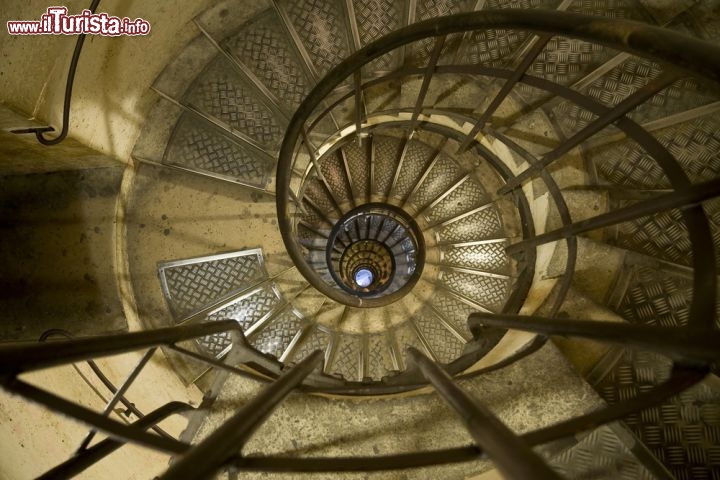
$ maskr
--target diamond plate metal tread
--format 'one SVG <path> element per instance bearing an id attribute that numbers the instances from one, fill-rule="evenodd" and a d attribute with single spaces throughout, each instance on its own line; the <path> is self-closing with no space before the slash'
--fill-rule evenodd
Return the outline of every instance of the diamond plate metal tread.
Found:
<path id="1" fill-rule="evenodd" d="M 280 293 L 275 285 L 266 285 L 233 301 L 208 315 L 208 321 L 216 321 L 229 319 L 234 320 L 242 327 L 243 331 L 245 331 L 283 302 Z"/>
<path id="2" fill-rule="evenodd" d="M 619 53 L 605 46 L 577 39 L 557 36 L 550 39 L 543 50 L 529 68 L 527 74 L 539 77 L 563 85 L 569 85 L 583 77 Z"/>
<path id="3" fill-rule="evenodd" d="M 459 63 L 480 64 L 496 67 L 510 67 L 515 62 L 513 57 L 518 50 L 525 42 L 531 34 L 521 30 L 495 29 L 486 29 L 469 32 L 460 51 Z M 557 0 L 486 0 L 483 10 L 494 9 L 522 9 L 553 8 L 557 5 Z"/>
<path id="4" fill-rule="evenodd" d="M 453 325 L 457 331 L 461 332 L 466 339 L 471 339 L 472 335 L 469 329 L 467 321 L 469 314 L 478 310 L 470 306 L 453 297 L 448 293 L 437 289 L 429 300 L 430 305 L 447 321 Z"/>
<path id="5" fill-rule="evenodd" d="M 451 15 L 472 10 L 475 4 L 475 0 L 421 0 L 417 2 L 415 14 L 415 21 L 418 22 L 438 17 Z M 410 64 L 416 66 L 426 65 L 430 57 L 435 44 L 435 40 L 429 39 L 416 42 L 412 46 L 406 64 Z M 462 41 L 462 35 L 454 34 L 447 37 L 442 50 L 439 63 L 446 63 L 456 52 Z"/>
<path id="6" fill-rule="evenodd" d="M 510 290 L 510 280 L 508 279 L 489 277 L 454 271 L 441 271 L 438 278 L 438 282 L 450 290 L 456 292 L 489 309 L 495 313 L 500 312 L 508 297 Z"/>
<path id="7" fill-rule="evenodd" d="M 465 343 L 459 339 L 442 324 L 440 318 L 429 309 L 425 309 L 419 313 L 413 316 L 413 321 L 424 337 L 440 363 L 449 363 L 461 356 L 465 345 Z"/>
<path id="8" fill-rule="evenodd" d="M 347 34 L 344 30 L 344 13 L 339 3 L 329 0 L 290 0 L 279 2 L 287 13 L 296 31 L 301 38 L 306 49 L 311 56 L 317 70 L 321 77 L 349 55 Z"/>
<path id="9" fill-rule="evenodd" d="M 393 137 L 374 135 L 373 138 L 374 158 L 373 169 L 373 192 L 385 197 L 388 195 L 399 160 L 402 148 L 402 141 Z"/>
<path id="10" fill-rule="evenodd" d="M 319 163 L 321 171 L 329 186 L 340 202 L 350 202 L 354 196 L 351 191 L 348 182 L 344 164 L 342 158 L 338 153 L 334 153 L 324 157 Z"/>
<path id="11" fill-rule="evenodd" d="M 710 115 L 652 132 L 653 136 L 671 153 L 694 183 L 710 180 L 720 176 L 720 118 L 716 115 Z M 636 142 L 628 139 L 586 150 L 586 155 L 594 164 L 599 176 L 603 179 L 614 184 L 637 188 L 657 189 L 670 187 L 669 181 L 655 160 Z"/>
<path id="12" fill-rule="evenodd" d="M 459 63 L 464 64 L 484 64 L 495 67 L 508 67 L 513 60 L 512 56 L 525 42 L 530 34 L 524 31 L 519 31 L 500 29 L 489 29 L 485 30 L 477 30 L 469 33 L 466 42 L 466 46 L 462 51 Z"/>
<path id="13" fill-rule="evenodd" d="M 412 191 L 415 186 L 419 181 L 427 164 L 431 161 L 435 154 L 435 150 L 431 147 L 419 141 L 413 139 L 409 141 L 406 148 L 398 177 L 391 193 L 392 195 L 402 199 L 406 198 Z"/>
<path id="14" fill-rule="evenodd" d="M 222 177 L 258 187 L 263 188 L 269 183 L 271 173 L 274 167 L 274 162 L 256 155 L 251 155 L 240 146 L 230 137 L 217 128 L 199 121 L 188 114 L 183 114 L 177 124 L 164 154 L 163 163 L 177 166 Z"/>
<path id="15" fill-rule="evenodd" d="M 559 4 L 561 0 L 486 0 L 484 3 L 483 10 L 508 9 L 536 9 L 540 8 L 549 9 L 555 9 Z"/>
<path id="16" fill-rule="evenodd" d="M 266 285 L 235 300 L 208 315 L 207 321 L 236 320 L 244 332 L 264 317 L 269 314 L 283 302 L 278 291 L 273 285 Z M 200 338 L 197 342 L 202 348 L 217 357 L 225 353 L 232 343 L 230 332 L 222 332 L 213 335 Z"/>
<path id="17" fill-rule="evenodd" d="M 683 480 L 720 478 L 720 391 L 716 388 L 711 388 L 709 382 L 702 382 L 657 406 L 630 415 L 623 420 L 634 434 L 675 477 Z M 594 387 L 609 404 L 618 403 L 621 399 L 631 398 L 666 380 L 670 376 L 671 362 L 662 356 L 646 352 L 625 351 L 611 373 Z"/>
<path id="18" fill-rule="evenodd" d="M 330 339 L 330 333 L 320 326 L 315 325 L 304 337 L 300 338 L 300 342 L 297 347 L 293 352 L 290 361 L 294 362 L 298 362 L 317 349 L 325 351 Z"/>
<path id="19" fill-rule="evenodd" d="M 437 160 L 415 193 L 409 200 L 413 204 L 419 208 L 429 204 L 445 192 L 463 176 L 463 169 L 447 154 L 441 152 Z"/>
<path id="20" fill-rule="evenodd" d="M 182 319 L 194 312 L 212 304 L 233 293 L 249 287 L 267 277 L 261 251 L 257 249 L 174 261 L 159 262 L 158 269 L 164 296 L 175 319 Z"/>
<path id="21" fill-rule="evenodd" d="M 452 266 L 472 268 L 488 272 L 510 275 L 510 260 L 505 251 L 508 242 L 503 241 L 499 242 L 458 247 L 449 247 L 441 248 L 441 255 L 440 264 L 447 266 Z"/>
<path id="22" fill-rule="evenodd" d="M 307 223 L 311 227 L 320 231 L 329 231 L 330 227 L 323 219 L 318 212 L 317 212 L 308 204 L 304 201 L 303 205 L 306 212 L 301 214 L 301 220 Z"/>
<path id="23" fill-rule="evenodd" d="M 368 353 L 367 370 L 366 375 L 374 380 L 381 380 L 383 377 L 391 374 L 393 368 L 388 345 L 388 337 L 384 334 L 373 334 L 367 335 Z"/>
<path id="24" fill-rule="evenodd" d="M 293 110 L 300 104 L 310 89 L 310 83 L 303 70 L 301 62 L 287 38 L 282 33 L 283 29 L 281 24 L 272 11 L 267 11 L 242 27 L 239 33 L 225 40 L 222 44 L 255 74 L 276 97 Z"/>
<path id="25" fill-rule="evenodd" d="M 657 478 L 642 464 L 609 426 L 601 426 L 586 436 L 575 445 L 562 453 L 548 460 L 548 464 L 565 479 L 605 479 L 609 480 L 620 479 L 633 480 L 637 479 L 648 480 L 653 480 Z"/>
<path id="26" fill-rule="evenodd" d="M 620 297 L 615 303 L 614 307 L 619 314 L 629 322 L 670 327 L 687 325 L 693 289 L 693 283 L 691 278 L 650 267 L 639 265 L 633 265 L 627 275 L 627 280 Z M 716 327 L 720 329 L 720 318 L 716 318 Z"/>
<path id="27" fill-rule="evenodd" d="M 505 236 L 497 209 L 494 204 L 490 206 L 470 215 L 438 228 L 437 235 L 438 241 L 444 243 L 459 243 L 491 238 L 501 238 Z"/>
<path id="28" fill-rule="evenodd" d="M 398 326 L 393 331 L 395 340 L 398 350 L 398 354 L 402 356 L 404 360 L 406 350 L 410 347 L 413 347 L 422 352 L 428 352 L 418 336 L 414 327 L 410 324 L 411 320 L 409 320 Z"/>
<path id="29" fill-rule="evenodd" d="M 274 113 L 256 99 L 257 95 L 244 83 L 224 56 L 219 56 L 197 77 L 184 96 L 184 101 L 246 135 L 253 140 L 271 150 L 278 148 L 284 134 L 284 126 L 280 124 Z"/>
<path id="30" fill-rule="evenodd" d="M 319 249 L 324 251 L 327 243 L 327 238 L 322 236 L 311 230 L 303 224 L 298 224 L 295 234 L 299 243 L 309 249 Z"/>
<path id="31" fill-rule="evenodd" d="M 405 13 L 405 2 L 393 0 L 352 0 L 361 45 L 365 46 L 375 40 L 382 37 L 403 26 L 402 17 Z M 371 63 L 368 67 L 368 71 L 389 71 L 399 66 L 399 51 L 395 51 L 390 55 L 384 55 Z"/>
<path id="32" fill-rule="evenodd" d="M 228 352 L 232 344 L 232 338 L 230 332 L 226 331 L 196 339 L 195 342 L 206 354 L 216 358 L 220 358 Z"/>
<path id="33" fill-rule="evenodd" d="M 613 107 L 660 75 L 663 70 L 662 66 L 650 60 L 637 57 L 630 57 L 579 91 L 594 100 L 608 107 Z M 701 91 L 697 82 L 693 79 L 683 78 L 651 97 L 650 99 L 628 113 L 628 117 L 637 122 L 645 122 L 702 105 L 712 100 Z M 569 136 L 588 125 L 595 117 L 587 111 L 566 100 L 552 110 L 564 134 Z M 607 130 L 614 130 L 613 126 Z"/>
<path id="34" fill-rule="evenodd" d="M 322 182 L 318 177 L 308 179 L 305 183 L 302 199 L 307 198 L 315 205 L 320 208 L 325 215 L 329 217 L 337 217 L 338 213 L 335 208 L 333 200 Z"/>
<path id="35" fill-rule="evenodd" d="M 416 22 L 420 22 L 426 20 L 443 16 L 451 15 L 465 11 L 469 11 L 473 9 L 475 2 L 474 0 L 421 0 L 417 2 L 415 17 Z"/>
<path id="36" fill-rule="evenodd" d="M 330 374 L 339 374 L 347 381 L 361 381 L 361 364 L 362 338 L 360 335 L 341 334 L 338 338 L 334 357 L 329 368 Z"/>
<path id="37" fill-rule="evenodd" d="M 565 137 L 570 137 L 584 128 L 599 117 L 588 110 L 583 108 L 572 102 L 568 101 L 564 101 L 551 109 L 551 115 L 555 120 L 560 130 Z M 606 129 L 609 131 L 615 128 L 611 126 Z"/>
<path id="38" fill-rule="evenodd" d="M 274 318 L 255 335 L 250 336 L 249 343 L 254 347 L 264 353 L 280 358 L 290 344 L 292 340 L 303 325 L 303 320 L 298 313 L 288 308 Z"/>
<path id="39" fill-rule="evenodd" d="M 679 209 L 673 209 L 635 220 L 618 224 L 616 237 L 609 242 L 627 249 L 682 265 L 690 266 L 692 261 L 692 246 L 686 226 Z M 708 218 L 715 248 L 720 247 L 720 202 L 716 199 L 702 204 Z M 716 264 L 720 266 L 720 259 L 716 258 Z"/>
<path id="40" fill-rule="evenodd" d="M 617 238 L 610 242 L 624 248 L 643 253 L 650 256 L 667 260 L 682 265 L 690 266 L 692 261 L 692 245 L 680 209 L 674 209 L 617 225 Z"/>
<path id="41" fill-rule="evenodd" d="M 579 91 L 594 100 L 608 107 L 614 107 L 624 99 L 662 73 L 662 68 L 657 63 L 638 57 L 630 57 Z M 591 122 L 597 118 L 597 116 L 567 100 L 554 107 L 552 111 L 564 135 L 568 137 L 584 128 Z"/>
<path id="42" fill-rule="evenodd" d="M 490 198 L 483 188 L 477 181 L 472 178 L 468 178 L 465 182 L 453 190 L 448 195 L 435 205 L 429 209 L 425 216 L 430 223 L 440 222 L 448 220 L 479 207 L 489 202 Z"/>
<path id="43" fill-rule="evenodd" d="M 695 28 L 693 29 L 699 37 L 703 38 L 710 41 L 717 41 L 720 37 L 720 9 L 717 2 L 698 2 L 690 8 L 687 16 L 691 17 Z"/>
<path id="44" fill-rule="evenodd" d="M 567 9 L 568 12 L 617 19 L 634 20 L 641 21 L 648 20 L 641 9 L 640 2 L 625 0 L 574 0 Z"/>
<path id="45" fill-rule="evenodd" d="M 353 189 L 360 198 L 356 199 L 359 201 L 370 195 L 370 161 L 368 154 L 367 144 L 365 142 L 361 147 L 354 142 L 349 142 L 342 146 L 342 151 L 348 165 Z"/>
<path id="46" fill-rule="evenodd" d="M 608 107 L 614 107 L 637 90 L 659 76 L 663 69 L 661 65 L 648 59 L 632 56 L 593 82 L 587 87 L 580 90 L 591 98 Z M 689 78 L 683 78 L 664 89 L 630 112 L 627 116 L 638 122 L 644 122 L 659 117 L 686 110 L 710 101 L 701 94 L 697 81 Z"/>
<path id="47" fill-rule="evenodd" d="M 627 114 L 627 117 L 640 124 L 645 123 L 674 114 L 682 112 L 711 103 L 718 98 L 711 94 L 693 78 L 683 78 L 676 81 Z"/>

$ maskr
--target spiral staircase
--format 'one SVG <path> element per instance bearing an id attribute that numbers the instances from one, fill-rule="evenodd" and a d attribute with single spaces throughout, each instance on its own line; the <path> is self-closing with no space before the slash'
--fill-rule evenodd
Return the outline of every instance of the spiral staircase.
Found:
<path id="1" fill-rule="evenodd" d="M 134 344 L 137 348 L 160 344 L 175 376 L 205 394 L 179 435 L 163 444 L 140 432 L 123 434 L 96 417 L 76 415 L 100 431 L 175 455 L 167 479 L 207 475 L 291 478 L 303 471 L 334 478 L 365 472 L 374 478 L 494 478 L 493 462 L 507 478 L 720 478 L 720 384 L 717 379 L 716 248 L 720 244 L 718 100 L 718 11 L 709 4 L 570 0 L 488 1 L 278 0 L 251 6 L 237 0 L 219 2 L 193 20 L 198 35 L 172 59 L 151 87 L 156 99 L 137 141 L 118 196 L 118 246 L 126 271 L 118 276 L 126 314 L 138 317 L 145 331 L 184 332 Z M 2 356 L 6 376 L 52 364 L 37 345 L 35 367 L 12 367 L 18 357 Z M 508 436 L 483 437 L 472 418 L 499 419 Z M 3 377 L 7 389 L 49 405 L 38 393 Z M 302 391 L 286 398 L 266 396 L 268 380 L 272 388 L 295 387 Z M 221 457 L 231 438 L 244 448 L 242 456 Z M 258 422 L 241 438 L 238 411 Z M 89 458 L 91 434 L 71 462 Z M 128 388 L 155 351 L 154 346 L 129 377 Z M 128 390 L 116 387 L 106 415 Z M 151 428 L 151 414 L 132 413 Z M 470 423 L 465 428 L 443 398 Z M 60 478 L 79 467 L 49 471 Z"/>

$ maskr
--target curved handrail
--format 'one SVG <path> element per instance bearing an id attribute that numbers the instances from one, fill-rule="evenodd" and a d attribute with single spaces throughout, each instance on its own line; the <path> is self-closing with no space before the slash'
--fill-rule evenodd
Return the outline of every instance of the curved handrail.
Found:
<path id="1" fill-rule="evenodd" d="M 532 31 L 580 38 L 674 64 L 657 83 L 668 85 L 679 76 L 671 71 L 678 66 L 713 83 L 720 78 L 720 47 L 670 31 L 635 22 L 610 20 L 558 12 L 484 11 L 456 15 L 415 24 L 395 32 L 361 49 L 330 72 L 308 96 L 298 109 L 289 126 L 280 152 L 277 177 L 277 203 L 280 228 L 287 249 L 299 271 L 322 293 L 339 302 L 352 305 L 353 298 L 312 280 L 317 275 L 305 261 L 302 251 L 294 241 L 293 222 L 288 207 L 293 157 L 298 145 L 305 141 L 303 148 L 312 150 L 313 146 L 307 142 L 308 134 L 334 108 L 370 87 L 411 75 L 421 75 L 427 68 L 404 67 L 378 78 L 374 77 L 364 82 L 355 76 L 355 91 L 340 84 L 364 65 L 394 49 L 428 37 L 442 37 L 448 34 L 473 29 L 496 28 L 522 28 Z M 671 153 L 658 140 L 632 119 L 567 86 L 530 75 L 522 75 L 517 81 L 561 97 L 601 117 L 615 118 L 614 125 L 647 150 L 670 179 L 674 189 L 683 190 L 690 186 L 690 181 Z M 712 237 L 707 219 L 700 205 L 687 205 L 682 212 L 691 242 L 695 290 L 691 303 L 690 327 L 712 329 L 716 279 Z M 563 197 L 553 178 L 537 159 L 528 159 L 520 146 L 506 145 L 531 165 L 524 173 L 525 179 L 532 170 L 544 181 L 561 216 L 563 230 L 571 230 L 582 222 L 572 222 Z M 571 285 L 577 251 L 577 235 L 571 234 L 556 238 L 568 243 L 568 256 L 563 277 L 548 317 L 553 317 L 559 310 Z M 450 65 L 445 64 L 434 67 L 434 73 L 479 74 L 510 81 L 518 72 L 477 64 Z M 508 252 L 534 254 L 535 248 L 519 248 L 537 238 L 534 232 L 526 233 L 522 243 L 508 248 Z M 355 393 L 393 387 L 380 384 L 349 388 Z M 488 150 L 478 143 L 474 148 L 478 155 L 487 158 Z M 332 151 L 339 143 L 335 133 L 328 137 Z M 407 379 L 404 385 L 421 384 L 418 380 Z M 332 102 L 322 103 L 332 93 L 337 93 Z M 509 184 L 520 177 L 503 177 Z M 710 197 L 720 195 L 720 189 L 713 189 Z M 525 199 L 523 192 L 515 191 L 516 198 Z M 450 117 L 464 117 L 456 112 L 447 112 Z M 510 193 L 513 189 L 500 189 L 499 194 Z M 368 124 L 363 133 L 379 124 Z M 412 105 L 403 109 L 407 115 L 412 109 Z M 417 115 L 419 102 L 414 109 L 413 118 Z M 392 111 L 370 113 L 379 116 Z M 364 305 L 362 300 L 355 298 L 358 306 Z M 424 109 L 423 113 L 430 113 L 434 109 Z M 611 223 L 621 222 L 620 217 Z M 491 128 L 486 134 L 493 135 Z"/>
<path id="2" fill-rule="evenodd" d="M 293 239 L 290 205 L 290 185 L 293 154 L 300 138 L 306 134 L 305 123 L 314 111 L 337 86 L 364 65 L 392 50 L 418 40 L 471 30 L 509 28 L 580 38 L 670 63 L 713 81 L 720 81 L 720 47 L 670 31 L 635 22 L 591 17 L 563 12 L 509 10 L 495 11 L 490 10 L 458 14 L 417 23 L 391 33 L 359 50 L 337 66 L 313 89 L 297 110 L 288 127 L 279 155 L 277 174 L 277 210 L 280 230 L 288 252 L 303 276 L 325 295 L 341 303 L 363 305 L 363 301 L 322 284 L 314 271 L 305 261 L 301 250 Z M 708 245 L 709 231 L 697 222 L 696 216 L 691 213 L 685 216 L 696 228 L 689 229 L 706 239 L 699 244 Z M 703 265 L 697 264 L 696 280 L 714 278 Z M 708 307 L 697 310 L 707 313 Z"/>
<path id="3" fill-rule="evenodd" d="M 63 110 L 63 126 L 58 136 L 54 138 L 46 138 L 43 133 L 55 131 L 53 127 L 37 127 L 12 131 L 12 133 L 23 134 L 34 133 L 38 141 L 42 144 L 48 146 L 59 144 L 66 138 L 69 131 L 71 99 L 74 84 L 75 76 L 86 35 L 81 32 L 78 36 L 71 60 L 66 83 L 66 90 L 64 95 Z M 88 9 L 91 13 L 95 13 L 101 0 L 93 0 Z"/>

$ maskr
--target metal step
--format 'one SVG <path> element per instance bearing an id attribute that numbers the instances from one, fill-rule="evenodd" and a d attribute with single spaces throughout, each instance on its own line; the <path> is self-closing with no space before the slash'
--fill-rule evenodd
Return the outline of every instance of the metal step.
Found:
<path id="1" fill-rule="evenodd" d="M 720 382 L 716 376 L 711 375 L 706 380 L 659 405 L 628 416 L 623 422 L 635 435 L 671 473 L 677 479 L 689 479 L 713 478 L 720 474 L 720 458 L 717 445 L 720 432 Z M 670 361 L 662 356 L 645 352 L 624 351 L 608 376 L 594 386 L 604 399 L 611 405 L 623 399 L 631 397 L 644 390 L 660 383 L 670 375 Z"/>

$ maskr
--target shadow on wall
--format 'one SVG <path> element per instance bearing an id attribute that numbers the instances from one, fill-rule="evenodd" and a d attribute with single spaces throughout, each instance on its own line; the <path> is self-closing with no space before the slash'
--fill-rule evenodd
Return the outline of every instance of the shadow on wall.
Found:
<path id="1" fill-rule="evenodd" d="M 122 167 L 69 171 L 0 177 L 0 309 L 0 340 L 36 340 L 42 332 L 50 328 L 63 328 L 74 334 L 82 335 L 128 330 L 118 293 L 114 266 L 115 248 L 114 218 L 116 202 L 122 176 Z"/>

